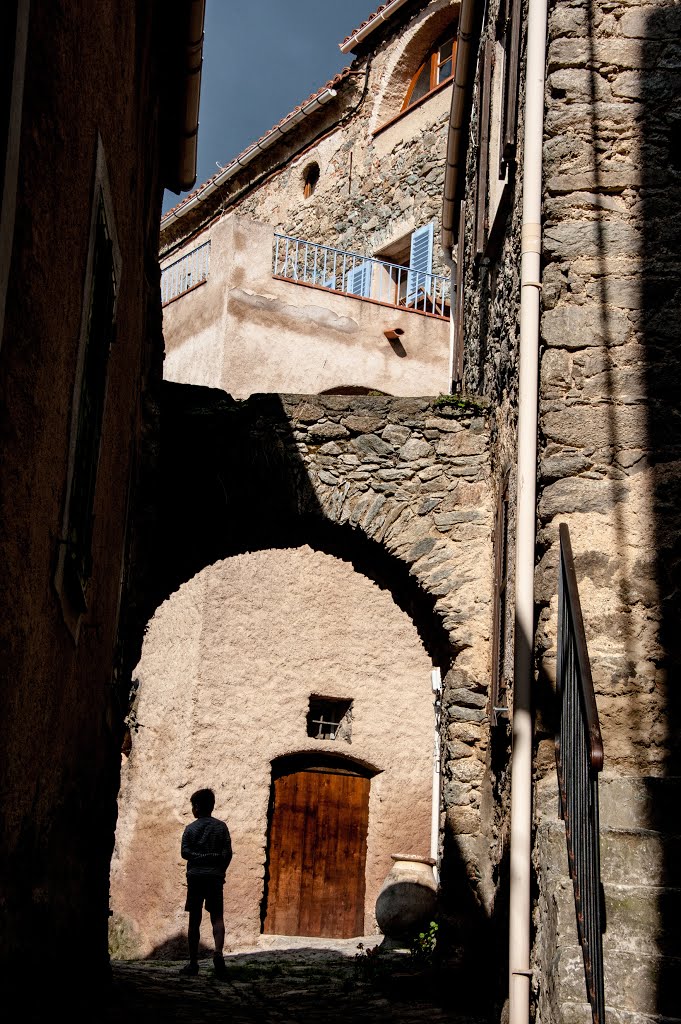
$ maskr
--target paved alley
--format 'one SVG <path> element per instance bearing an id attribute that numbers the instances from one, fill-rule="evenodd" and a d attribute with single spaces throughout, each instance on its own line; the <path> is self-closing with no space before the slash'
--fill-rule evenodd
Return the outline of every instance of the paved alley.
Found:
<path id="1" fill-rule="evenodd" d="M 210 958 L 201 961 L 200 976 L 192 978 L 180 975 L 181 961 L 115 961 L 111 997 L 101 1019 L 104 1024 L 125 1020 L 126 1024 L 205 1024 L 212 1022 L 294 1024 L 309 1022 L 380 1021 L 401 1024 L 439 1024 L 450 1021 L 459 1024 L 482 1024 L 482 1020 L 460 1013 L 441 978 L 431 968 L 416 972 L 408 954 L 393 953 L 376 958 L 357 948 L 359 939 L 345 941 L 296 939 L 283 946 L 264 940 L 259 947 L 226 955 L 227 979 L 216 980 Z M 363 942 L 365 950 L 378 940 L 374 937 Z"/>

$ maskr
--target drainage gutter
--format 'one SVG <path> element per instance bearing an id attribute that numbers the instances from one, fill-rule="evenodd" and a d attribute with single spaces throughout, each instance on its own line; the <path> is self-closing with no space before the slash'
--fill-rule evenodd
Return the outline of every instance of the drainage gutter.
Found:
<path id="1" fill-rule="evenodd" d="M 458 217 L 459 211 L 458 196 L 460 171 L 465 171 L 466 145 L 466 117 L 470 86 L 470 68 L 476 34 L 476 23 L 479 6 L 474 0 L 462 0 L 459 15 L 454 81 L 451 103 L 447 146 L 442 213 L 441 243 L 446 255 L 451 258 L 455 239 L 458 233 Z"/>

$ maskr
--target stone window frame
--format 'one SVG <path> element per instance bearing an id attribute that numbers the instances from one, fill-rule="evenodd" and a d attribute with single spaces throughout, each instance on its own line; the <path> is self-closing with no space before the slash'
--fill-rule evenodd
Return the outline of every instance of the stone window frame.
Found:
<path id="1" fill-rule="evenodd" d="M 411 78 L 406 88 L 405 97 L 399 110 L 383 120 L 376 126 L 370 129 L 370 134 L 375 137 L 427 102 L 439 93 L 451 87 L 454 80 L 456 57 L 456 44 L 458 25 L 458 13 L 454 13 L 453 20 L 448 21 L 444 28 L 440 25 L 438 30 L 431 26 L 431 31 L 438 31 L 435 41 L 427 44 L 426 55 Z M 440 48 L 449 38 L 453 38 L 454 44 L 452 51 L 452 74 L 442 81 L 433 85 L 431 72 L 431 87 L 427 93 L 408 106 L 408 102 L 416 82 L 425 65 L 436 56 Z M 431 18 L 445 13 L 445 8 L 431 14 Z M 410 41 L 405 52 L 409 53 L 414 43 Z M 404 54 L 400 63 L 404 63 Z"/>
<path id="2" fill-rule="evenodd" d="M 82 616 L 88 610 L 87 591 L 92 574 L 92 535 L 103 424 L 106 410 L 109 355 L 115 339 L 117 299 L 120 292 L 123 262 L 116 229 L 113 204 L 103 143 L 98 133 L 87 256 L 75 377 L 71 407 L 70 433 L 64 503 L 54 582 L 66 624 L 77 644 Z M 95 332 L 102 328 L 102 350 L 97 349 Z M 105 327 L 101 318 L 102 310 L 107 313 Z"/>

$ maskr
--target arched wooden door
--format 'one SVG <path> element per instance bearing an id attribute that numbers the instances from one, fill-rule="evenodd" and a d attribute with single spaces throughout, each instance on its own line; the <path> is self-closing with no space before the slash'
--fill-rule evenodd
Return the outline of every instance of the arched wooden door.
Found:
<path id="1" fill-rule="evenodd" d="M 299 760 L 274 770 L 268 848 L 268 873 L 264 927 L 266 933 L 344 938 L 362 935 L 364 930 L 365 871 L 370 778 L 352 763 L 338 760 L 301 767 Z"/>

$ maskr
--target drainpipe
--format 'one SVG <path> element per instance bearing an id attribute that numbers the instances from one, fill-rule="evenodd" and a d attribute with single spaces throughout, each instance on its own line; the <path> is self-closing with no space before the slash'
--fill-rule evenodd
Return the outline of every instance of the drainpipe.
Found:
<path id="1" fill-rule="evenodd" d="M 444 258 L 450 272 L 450 306 L 449 329 L 449 361 L 448 384 L 448 393 L 453 393 L 454 363 L 455 348 L 456 326 L 455 306 L 456 300 L 456 271 L 457 265 L 450 252 L 444 251 Z"/>
<path id="2" fill-rule="evenodd" d="M 434 861 L 433 872 L 435 882 L 439 885 L 439 855 L 440 809 L 441 746 L 440 732 L 441 714 L 441 703 L 442 685 L 440 667 L 434 667 L 431 672 L 431 684 L 434 697 L 434 737 L 432 791 L 430 857 Z"/>
<path id="3" fill-rule="evenodd" d="M 533 674 L 534 600 L 538 378 L 540 294 L 542 158 L 547 16 L 547 0 L 529 0 L 524 132 L 520 328 L 517 463 L 517 498 L 513 739 L 511 777 L 510 920 L 509 925 L 509 1024 L 527 1024 L 529 1018 L 531 977 L 530 962 L 530 894 L 532 803 L 532 724 L 531 695 Z"/>
<path id="4" fill-rule="evenodd" d="M 459 171 L 465 171 L 466 150 L 465 143 L 468 94 L 472 84 L 469 71 L 472 60 L 478 10 L 474 0 L 462 0 L 459 15 L 455 69 L 449 121 L 442 213 L 441 242 L 445 255 L 451 258 L 458 228 L 459 198 Z"/>

